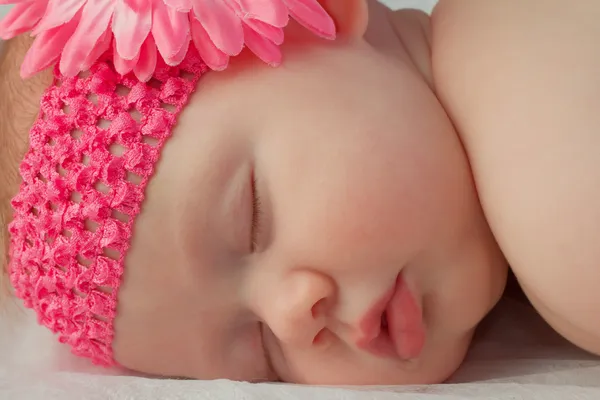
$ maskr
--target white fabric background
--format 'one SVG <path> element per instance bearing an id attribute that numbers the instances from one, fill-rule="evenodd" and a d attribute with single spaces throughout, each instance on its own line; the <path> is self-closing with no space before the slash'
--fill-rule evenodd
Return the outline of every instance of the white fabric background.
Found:
<path id="1" fill-rule="evenodd" d="M 589 355 L 569 345 L 544 324 L 529 307 L 517 302 L 504 300 L 484 325 L 465 363 L 448 384 L 416 387 L 318 388 L 289 385 L 254 385 L 222 381 L 206 382 L 194 381 L 152 380 L 129 376 L 121 371 L 111 371 L 96 369 L 83 360 L 72 357 L 66 349 L 57 344 L 49 332 L 37 326 L 31 315 L 16 307 L 0 315 L 0 399 L 30 400 L 155 400 L 273 400 L 278 399 L 301 400 L 420 400 L 488 399 L 569 400 L 600 400 L 600 359 Z M 388 4 L 396 8 L 407 7 L 430 10 L 437 0 L 387 0 Z M 6 6 L 0 6 L 0 17 L 6 11 Z"/>

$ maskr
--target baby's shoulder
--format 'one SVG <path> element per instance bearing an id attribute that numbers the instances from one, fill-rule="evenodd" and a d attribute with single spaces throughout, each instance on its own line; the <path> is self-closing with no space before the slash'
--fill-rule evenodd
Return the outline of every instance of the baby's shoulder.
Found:
<path id="1" fill-rule="evenodd" d="M 471 163 L 482 205 L 495 236 L 525 291 L 538 310 L 554 328 L 579 346 L 600 354 L 600 229 L 600 65 L 600 2 L 580 2 L 576 5 L 557 0 L 509 0 L 481 2 L 477 0 L 442 0 L 433 15 L 433 44 L 434 76 L 439 96 L 461 135 Z"/>

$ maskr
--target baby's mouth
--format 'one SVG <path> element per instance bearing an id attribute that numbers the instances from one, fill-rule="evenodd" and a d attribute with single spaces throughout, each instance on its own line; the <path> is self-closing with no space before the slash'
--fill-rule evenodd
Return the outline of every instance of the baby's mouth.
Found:
<path id="1" fill-rule="evenodd" d="M 413 359 L 419 356 L 424 347 L 426 334 L 422 318 L 421 310 L 401 275 L 399 275 L 393 287 L 367 312 L 361 321 L 361 327 L 363 335 L 357 342 L 358 347 L 380 357 L 406 360 Z"/>

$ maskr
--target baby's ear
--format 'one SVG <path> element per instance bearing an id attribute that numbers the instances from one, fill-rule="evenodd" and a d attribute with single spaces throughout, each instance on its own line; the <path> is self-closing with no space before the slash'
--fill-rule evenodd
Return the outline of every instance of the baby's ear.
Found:
<path id="1" fill-rule="evenodd" d="M 368 25 L 369 16 L 367 0 L 318 0 L 321 4 L 328 12 L 334 20 L 336 25 L 339 37 L 355 38 L 364 36 Z"/>

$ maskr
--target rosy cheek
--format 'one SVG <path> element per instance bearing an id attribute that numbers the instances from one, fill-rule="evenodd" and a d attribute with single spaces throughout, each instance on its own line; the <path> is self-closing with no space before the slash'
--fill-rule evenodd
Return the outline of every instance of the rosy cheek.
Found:
<path id="1" fill-rule="evenodd" d="M 391 246 L 397 249 L 399 242 L 408 245 L 414 240 L 418 225 L 412 218 L 414 211 L 402 201 L 383 194 L 366 201 L 346 204 L 336 218 L 328 225 L 332 231 L 332 235 L 340 245 L 346 249 L 369 249 L 373 252 L 379 252 Z"/>

